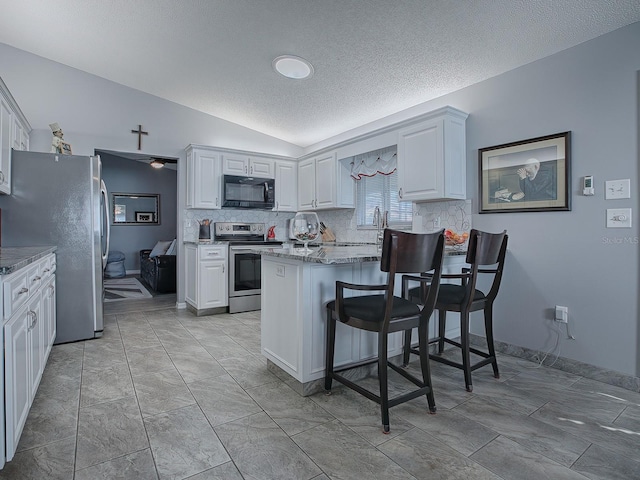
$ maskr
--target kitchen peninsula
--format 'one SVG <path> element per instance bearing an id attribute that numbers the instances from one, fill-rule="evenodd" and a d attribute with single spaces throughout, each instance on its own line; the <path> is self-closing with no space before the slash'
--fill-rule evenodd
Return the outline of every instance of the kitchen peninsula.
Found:
<path id="1" fill-rule="evenodd" d="M 335 298 L 335 282 L 339 280 L 351 283 L 368 284 L 383 284 L 386 280 L 386 273 L 380 271 L 381 252 L 375 244 L 325 244 L 312 247 L 312 252 L 306 254 L 303 249 L 291 246 L 255 250 L 261 254 L 262 276 L 261 351 L 271 363 L 283 370 L 296 380 L 292 385 L 301 395 L 308 395 L 321 389 L 325 370 L 326 303 Z M 335 362 L 336 366 L 348 364 L 376 356 L 377 342 L 375 333 L 353 329 L 338 322 L 337 328 Z M 446 250 L 444 267 L 446 271 L 458 270 L 464 262 L 466 251 Z M 402 332 L 389 336 L 389 356 L 400 355 L 402 347 Z M 455 328 L 450 331 L 455 337 Z M 397 287 L 399 295 L 400 286 L 398 281 Z M 458 323 L 452 320 L 451 325 Z"/>

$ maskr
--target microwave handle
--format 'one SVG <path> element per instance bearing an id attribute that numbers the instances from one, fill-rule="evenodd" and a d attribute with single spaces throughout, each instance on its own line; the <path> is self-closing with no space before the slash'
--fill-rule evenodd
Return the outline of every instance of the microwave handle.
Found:
<path id="1" fill-rule="evenodd" d="M 268 182 L 264 182 L 264 201 L 265 203 L 268 202 L 269 199 L 268 194 Z"/>

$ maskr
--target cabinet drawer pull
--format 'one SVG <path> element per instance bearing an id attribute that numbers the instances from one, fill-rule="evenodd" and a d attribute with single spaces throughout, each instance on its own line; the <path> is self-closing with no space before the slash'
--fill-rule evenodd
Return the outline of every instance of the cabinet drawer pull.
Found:
<path id="1" fill-rule="evenodd" d="M 43 272 L 46 273 L 50 271 L 50 269 L 49 268 L 45 268 Z"/>
<path id="2" fill-rule="evenodd" d="M 220 252 L 216 251 L 212 252 L 207 253 L 207 256 L 219 256 L 220 254 Z"/>
<path id="3" fill-rule="evenodd" d="M 29 289 L 25 287 L 22 287 L 18 292 L 17 294 L 18 296 L 24 294 L 24 293 L 28 293 Z"/>
<path id="4" fill-rule="evenodd" d="M 41 276 L 37 276 L 33 278 L 32 281 L 33 282 L 35 282 L 41 280 L 42 277 Z"/>

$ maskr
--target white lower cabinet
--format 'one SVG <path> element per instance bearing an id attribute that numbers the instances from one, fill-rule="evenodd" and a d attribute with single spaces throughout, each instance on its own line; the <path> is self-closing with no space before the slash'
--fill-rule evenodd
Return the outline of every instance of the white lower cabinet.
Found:
<path id="1" fill-rule="evenodd" d="M 55 336 L 56 315 L 55 310 L 55 276 L 52 266 L 56 264 L 52 254 L 18 271 L 0 278 L 2 297 L 4 325 L 2 331 L 4 338 L 4 421 L 5 431 L 2 437 L 5 444 L 0 461 L 0 468 L 13 458 L 32 403 L 37 391 Z"/>
<path id="2" fill-rule="evenodd" d="M 185 300 L 189 308 L 199 315 L 207 314 L 224 309 L 228 306 L 228 274 L 227 245 L 196 245 L 186 244 L 185 249 L 186 277 Z"/>

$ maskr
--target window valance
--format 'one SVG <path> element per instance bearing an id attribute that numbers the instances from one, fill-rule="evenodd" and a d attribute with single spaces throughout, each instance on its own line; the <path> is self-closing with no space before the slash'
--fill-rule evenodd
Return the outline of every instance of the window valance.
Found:
<path id="1" fill-rule="evenodd" d="M 351 175 L 354 179 L 359 180 L 365 177 L 371 177 L 379 174 L 388 175 L 394 172 L 397 167 L 397 163 L 396 146 L 381 150 L 369 152 L 359 155 L 354 156 L 352 164 Z"/>

